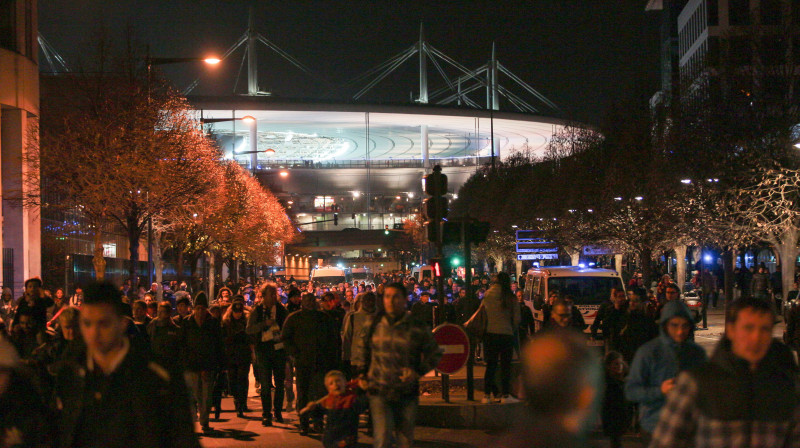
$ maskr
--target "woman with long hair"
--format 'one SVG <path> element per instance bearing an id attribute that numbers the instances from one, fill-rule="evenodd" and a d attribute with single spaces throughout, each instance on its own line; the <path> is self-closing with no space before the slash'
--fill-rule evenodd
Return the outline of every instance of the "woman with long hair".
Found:
<path id="1" fill-rule="evenodd" d="M 486 292 L 483 302 L 487 318 L 486 332 L 483 341 L 486 364 L 484 383 L 485 396 L 482 402 L 490 403 L 498 399 L 503 402 L 517 402 L 515 398 L 510 396 L 511 382 L 511 362 L 515 340 L 515 331 L 518 327 L 521 319 L 521 311 L 511 287 L 511 280 L 509 274 L 500 271 L 494 278 L 490 287 Z M 501 390 L 496 387 L 495 376 L 499 359 L 500 365 L 500 376 Z"/>

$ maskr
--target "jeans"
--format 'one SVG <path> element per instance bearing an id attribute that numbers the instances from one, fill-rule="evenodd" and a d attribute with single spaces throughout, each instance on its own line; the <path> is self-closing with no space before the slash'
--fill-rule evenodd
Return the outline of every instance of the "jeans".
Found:
<path id="1" fill-rule="evenodd" d="M 285 391 L 287 408 L 295 401 L 294 386 L 294 361 L 292 357 L 287 357 L 284 385 Z"/>
<path id="2" fill-rule="evenodd" d="M 286 358 L 284 350 L 278 350 L 268 349 L 268 350 L 256 350 L 256 362 L 259 364 L 261 389 L 262 417 L 271 417 L 270 411 L 273 407 L 273 403 L 271 393 L 271 386 L 274 386 L 274 410 L 276 415 L 281 413 L 284 399 L 284 383 L 286 368 Z"/>
<path id="3" fill-rule="evenodd" d="M 194 419 L 199 419 L 201 426 L 209 426 L 209 416 L 211 401 L 211 396 L 214 386 L 214 381 L 216 377 L 216 372 L 210 371 L 197 372 L 193 371 L 186 371 L 184 374 L 185 381 L 192 395 L 191 406 L 192 404 L 192 414 Z"/>
<path id="4" fill-rule="evenodd" d="M 249 384 L 249 378 L 250 364 L 229 365 L 227 371 L 231 395 L 233 396 L 236 410 L 239 411 L 243 411 L 246 407 Z"/>
<path id="5" fill-rule="evenodd" d="M 309 402 L 321 398 L 325 395 L 324 388 L 324 376 L 326 372 L 319 372 L 311 368 L 302 368 L 296 366 L 296 377 L 297 395 L 295 408 L 299 410 L 303 409 Z M 308 412 L 300 416 L 300 424 L 301 428 L 308 428 L 310 417 Z M 315 424 L 322 424 L 322 418 L 317 412 L 313 413 Z"/>
<path id="6" fill-rule="evenodd" d="M 499 357 L 500 365 L 502 396 L 510 395 L 511 371 L 511 362 L 513 353 L 514 341 L 514 335 L 486 333 L 483 341 L 484 345 L 486 368 L 484 380 L 484 391 L 486 395 L 490 394 L 499 395 L 495 380 L 495 375 Z"/>
<path id="7" fill-rule="evenodd" d="M 395 439 L 398 448 L 411 448 L 413 443 L 416 413 L 419 401 L 417 396 L 406 397 L 391 401 L 379 395 L 369 395 L 370 411 L 373 420 L 374 448 L 388 448 L 392 446 L 392 439 Z"/>

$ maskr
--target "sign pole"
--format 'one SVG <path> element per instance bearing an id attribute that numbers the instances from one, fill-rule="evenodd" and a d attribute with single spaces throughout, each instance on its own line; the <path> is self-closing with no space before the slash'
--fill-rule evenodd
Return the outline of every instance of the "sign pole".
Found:
<path id="1" fill-rule="evenodd" d="M 449 393 L 449 375 L 458 371 L 462 368 L 469 358 L 471 354 L 469 337 L 461 326 L 446 323 L 433 328 L 433 336 L 437 343 L 444 352 L 441 360 L 436 369 L 442 376 L 442 399 L 448 403 L 450 402 Z"/>
<path id="2" fill-rule="evenodd" d="M 464 248 L 465 272 L 465 286 L 467 293 L 467 297 L 471 297 L 472 291 L 471 285 L 472 279 L 471 249 L 470 244 L 470 238 L 467 238 L 466 232 L 466 228 L 468 224 L 462 221 L 460 226 L 461 240 Z M 474 347 L 471 347 L 472 343 L 470 340 L 470 352 L 466 366 L 467 370 L 466 375 L 467 401 L 474 401 Z"/>

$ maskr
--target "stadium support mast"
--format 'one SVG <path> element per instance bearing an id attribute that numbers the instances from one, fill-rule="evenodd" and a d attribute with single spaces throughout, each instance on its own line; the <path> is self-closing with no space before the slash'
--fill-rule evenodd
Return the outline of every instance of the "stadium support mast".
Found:
<path id="1" fill-rule="evenodd" d="M 418 46 L 419 60 L 419 79 L 420 91 L 418 101 L 421 104 L 428 104 L 427 68 L 427 58 L 426 60 L 427 52 L 424 36 L 423 24 L 421 22 L 420 27 L 420 34 Z"/>
<path id="2" fill-rule="evenodd" d="M 254 96 L 258 94 L 258 76 L 257 57 L 256 44 L 258 40 L 258 34 L 255 30 L 255 23 L 253 6 L 250 6 L 249 12 L 247 36 L 247 46 L 248 70 L 248 95 Z"/>

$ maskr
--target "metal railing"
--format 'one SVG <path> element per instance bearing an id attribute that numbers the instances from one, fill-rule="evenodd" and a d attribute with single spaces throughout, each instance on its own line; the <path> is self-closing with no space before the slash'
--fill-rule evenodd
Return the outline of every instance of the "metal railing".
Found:
<path id="1" fill-rule="evenodd" d="M 364 160 L 329 160 L 316 162 L 308 160 L 271 159 L 267 161 L 260 160 L 257 165 L 256 172 L 267 172 L 280 169 L 334 169 L 373 168 L 377 169 L 394 168 L 423 168 L 423 159 L 389 159 L 368 161 Z M 430 166 L 439 165 L 443 167 L 476 166 L 491 163 L 491 157 L 465 157 L 463 158 L 451 158 L 429 159 Z M 241 160 L 237 162 L 243 167 L 249 170 L 251 169 L 249 161 Z"/>

